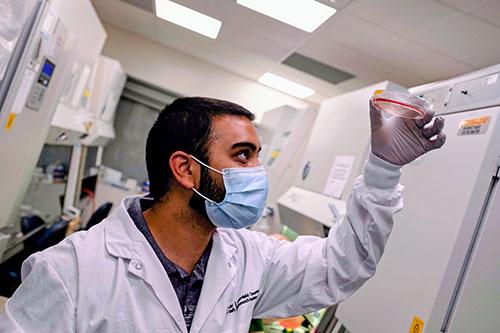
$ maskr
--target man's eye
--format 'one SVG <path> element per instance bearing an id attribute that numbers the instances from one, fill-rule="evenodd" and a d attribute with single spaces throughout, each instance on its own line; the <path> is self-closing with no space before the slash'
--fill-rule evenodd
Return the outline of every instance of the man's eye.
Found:
<path id="1" fill-rule="evenodd" d="M 240 152 L 237 156 L 237 158 L 241 161 L 246 162 L 248 160 L 249 156 L 249 155 L 248 151 L 244 151 Z"/>

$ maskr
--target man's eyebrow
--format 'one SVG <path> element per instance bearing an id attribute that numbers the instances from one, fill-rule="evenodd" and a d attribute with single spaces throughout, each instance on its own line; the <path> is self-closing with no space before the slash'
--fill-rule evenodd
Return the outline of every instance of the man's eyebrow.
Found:
<path id="1" fill-rule="evenodd" d="M 254 144 L 250 142 L 239 142 L 234 144 L 231 146 L 231 150 L 232 149 L 243 147 L 246 147 L 251 149 L 251 150 L 255 151 L 257 150 L 257 146 Z M 260 147 L 259 146 L 258 151 L 261 151 L 262 147 Z"/>

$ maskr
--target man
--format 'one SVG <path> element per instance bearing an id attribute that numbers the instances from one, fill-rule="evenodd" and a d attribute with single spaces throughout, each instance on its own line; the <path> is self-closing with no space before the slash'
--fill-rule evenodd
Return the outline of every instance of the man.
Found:
<path id="1" fill-rule="evenodd" d="M 275 240 L 263 234 L 244 229 L 257 221 L 264 207 L 267 193 L 267 179 L 258 159 L 260 145 L 251 112 L 230 102 L 204 98 L 182 98 L 175 101 L 161 112 L 148 137 L 146 149 L 146 160 L 150 183 L 150 194 L 146 197 L 128 197 L 105 221 L 86 232 L 76 233 L 56 246 L 31 256 L 24 264 L 22 270 L 23 282 L 8 302 L 0 318 L 0 332 L 247 332 L 251 318 L 268 317 L 287 317 L 312 311 L 340 302 L 348 297 L 373 275 L 392 227 L 392 215 L 402 208 L 402 186 L 398 185 L 400 167 L 428 151 L 444 145 L 443 120 L 439 117 L 432 123 L 433 114 L 429 111 L 422 120 L 386 119 L 371 107 L 372 153 L 364 168 L 364 175 L 357 179 L 348 203 L 347 217 L 331 229 L 328 238 L 300 237 L 293 243 Z"/>

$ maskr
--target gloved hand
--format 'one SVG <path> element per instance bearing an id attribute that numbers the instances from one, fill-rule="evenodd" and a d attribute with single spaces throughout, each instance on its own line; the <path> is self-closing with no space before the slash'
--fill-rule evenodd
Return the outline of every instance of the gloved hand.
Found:
<path id="1" fill-rule="evenodd" d="M 373 154 L 382 159 L 393 164 L 402 166 L 409 163 L 429 151 L 442 147 L 445 143 L 446 137 L 442 130 L 444 126 L 444 118 L 438 117 L 430 124 L 434 116 L 434 112 L 428 110 L 422 119 L 415 120 L 403 118 L 395 116 L 388 118 L 384 118 L 381 111 L 377 110 L 370 101 L 371 139 L 371 149 Z M 437 137 L 433 140 L 429 139 L 437 134 Z"/>

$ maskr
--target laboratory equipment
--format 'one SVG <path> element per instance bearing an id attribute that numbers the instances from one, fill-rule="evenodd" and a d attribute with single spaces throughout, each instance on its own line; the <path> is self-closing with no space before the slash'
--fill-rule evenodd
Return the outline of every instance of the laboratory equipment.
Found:
<path id="1" fill-rule="evenodd" d="M 103 146 L 116 137 L 113 125 L 115 112 L 121 95 L 126 82 L 127 77 L 121 65 L 117 60 L 101 55 L 97 61 L 92 94 L 90 97 L 90 111 L 93 115 L 95 125 L 91 126 L 87 136 L 82 139 L 82 144 L 89 146 Z"/>
<path id="2" fill-rule="evenodd" d="M 64 210 L 71 208 L 78 202 L 79 192 L 78 186 L 81 178 L 81 163 L 85 158 L 88 146 L 98 146 L 98 156 L 102 156 L 103 146 L 116 137 L 113 125 L 115 111 L 126 81 L 126 75 L 118 61 L 104 56 L 98 56 L 93 67 L 91 75 L 87 77 L 85 73 L 81 74 L 88 81 L 83 92 L 79 89 L 69 89 L 72 93 L 62 98 L 51 124 L 51 128 L 47 136 L 46 143 L 73 146 L 71 161 L 65 194 Z M 68 96 L 76 94 L 81 99 L 76 108 L 67 101 L 74 100 Z M 67 140 L 61 140 L 61 136 L 66 136 Z"/>
<path id="3" fill-rule="evenodd" d="M 126 74 L 117 60 L 100 55 L 95 59 L 93 64 L 82 65 L 74 61 L 72 74 L 64 94 L 62 97 L 51 123 L 51 128 L 47 136 L 46 143 L 68 145 L 82 144 L 86 146 L 104 146 L 116 136 L 113 126 L 114 116 L 118 102 L 126 81 Z"/>
<path id="4" fill-rule="evenodd" d="M 21 30 L 28 19 L 35 4 L 33 1 L 2 1 L 0 4 L 0 81 L 3 80 L 7 66 L 13 54 L 16 45 L 20 37 L 22 38 L 25 36 L 21 36 Z"/>
<path id="5" fill-rule="evenodd" d="M 323 236 L 330 227 L 345 214 L 345 201 L 350 192 L 355 177 L 361 173 L 363 163 L 368 155 L 370 134 L 369 105 L 370 99 L 375 90 L 406 91 L 406 89 L 391 82 L 386 81 L 323 101 L 321 106 L 293 184 L 277 201 L 278 210 L 281 221 L 295 230 L 300 234 L 309 234 Z"/>
<path id="6" fill-rule="evenodd" d="M 0 228 L 18 219 L 18 209 L 27 187 L 43 144 L 43 140 L 48 128 L 48 124 L 60 94 L 60 84 L 64 77 L 65 62 L 70 55 L 75 41 L 64 24 L 51 9 L 48 1 L 35 1 L 30 14 L 19 33 L 18 38 L 1 84 L 0 117 L 0 162 L 2 190 L 0 194 Z M 14 2 L 19 0 L 10 0 Z"/>
<path id="7" fill-rule="evenodd" d="M 1 3 L 30 5 L 31 9 L 16 37 L 9 42 L 14 44 L 5 73 L 0 84 L 0 153 L 2 157 L 0 161 L 2 191 L 0 193 L 0 228 L 8 225 L 12 227 L 19 219 L 19 207 L 27 189 L 35 166 L 49 130 L 50 122 L 70 75 L 71 66 L 75 59 L 96 58 L 102 49 L 106 35 L 91 3 L 85 0 L 68 1 L 64 0 L 8 0 Z"/>
<path id="8" fill-rule="evenodd" d="M 260 123 L 257 126 L 261 142 L 262 149 L 260 156 L 263 165 L 265 166 L 269 181 L 269 193 L 267 201 L 267 212 L 264 217 L 256 226 L 256 230 L 273 233 L 274 232 L 279 232 L 281 225 L 279 219 L 279 215 L 272 213 L 277 210 L 276 201 L 292 184 L 298 171 L 302 157 L 314 123 L 318 113 L 316 109 L 309 107 L 299 109 L 286 105 L 281 107 L 265 112 Z"/>
<path id="9" fill-rule="evenodd" d="M 63 92 L 51 121 L 51 125 L 46 142 L 54 144 L 73 145 L 79 143 L 84 136 L 89 133 L 95 122 L 94 114 L 91 109 L 91 103 L 96 93 L 96 77 L 98 77 L 98 59 L 107 36 L 91 3 L 85 0 L 72 1 L 70 5 L 66 0 L 53 0 L 58 10 L 66 14 L 67 18 L 72 18 L 68 24 L 69 28 L 78 32 L 78 41 L 75 54 L 68 69 L 68 75 L 65 81 Z"/>
<path id="10" fill-rule="evenodd" d="M 423 332 L 457 333 L 474 332 L 498 332 L 497 316 L 500 311 L 500 268 L 498 261 L 500 230 L 500 188 L 499 184 L 500 146 L 500 64 L 488 68 L 447 80 L 410 89 L 411 93 L 424 98 L 434 105 L 436 113 L 444 117 L 447 142 L 440 150 L 429 153 L 405 167 L 402 174 L 401 182 L 405 187 L 404 210 L 395 216 L 394 228 L 375 276 L 362 288 L 339 306 L 337 316 L 351 333 L 378 332 L 407 332 L 419 325 Z"/>
<path id="11" fill-rule="evenodd" d="M 371 101 L 374 107 L 379 110 L 399 117 L 413 119 L 421 119 L 426 114 L 426 110 L 430 110 L 431 106 L 425 99 L 416 96 L 409 93 L 404 93 L 395 91 L 381 90 L 377 90 L 372 97 Z"/>

